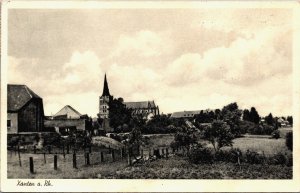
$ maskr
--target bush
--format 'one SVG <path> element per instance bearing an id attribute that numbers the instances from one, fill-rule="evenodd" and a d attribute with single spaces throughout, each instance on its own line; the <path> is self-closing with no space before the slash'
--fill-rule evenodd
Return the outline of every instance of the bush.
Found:
<path id="1" fill-rule="evenodd" d="M 274 138 L 276 139 L 280 138 L 280 134 L 279 130 L 274 130 L 276 131 L 273 131 L 271 135 L 273 139 Z"/>
<path id="2" fill-rule="evenodd" d="M 269 163 L 275 165 L 287 165 L 288 161 L 289 161 L 288 158 L 289 160 L 288 156 L 280 152 L 270 157 L 269 158 Z"/>
<path id="3" fill-rule="evenodd" d="M 287 155 L 287 161 L 286 166 L 291 167 L 289 166 L 293 166 L 293 157 L 291 153 L 288 157 Z"/>
<path id="4" fill-rule="evenodd" d="M 209 148 L 204 147 L 200 146 L 194 148 L 189 155 L 189 159 L 191 163 L 197 164 L 202 163 L 209 163 L 209 164 L 213 163 L 214 159 L 214 156 L 212 150 Z"/>
<path id="5" fill-rule="evenodd" d="M 288 132 L 286 135 L 286 139 L 285 143 L 288 149 L 292 151 L 293 149 L 293 132 Z"/>
<path id="6" fill-rule="evenodd" d="M 242 153 L 240 149 L 236 148 L 233 148 L 228 151 L 224 150 L 220 150 L 217 152 L 216 152 L 215 156 L 215 160 L 218 161 L 228 162 L 237 163 L 238 161 L 238 156 L 241 160 L 242 156 Z"/>
<path id="7" fill-rule="evenodd" d="M 241 121 L 239 127 L 240 125 L 241 133 L 248 133 L 252 134 L 255 133 L 256 129 L 256 128 L 259 126 L 254 123 L 249 121 Z"/>
<path id="8" fill-rule="evenodd" d="M 265 157 L 264 155 L 260 155 L 258 152 L 254 151 L 247 150 L 245 156 L 245 160 L 247 163 L 254 164 L 263 164 L 265 161 Z"/>

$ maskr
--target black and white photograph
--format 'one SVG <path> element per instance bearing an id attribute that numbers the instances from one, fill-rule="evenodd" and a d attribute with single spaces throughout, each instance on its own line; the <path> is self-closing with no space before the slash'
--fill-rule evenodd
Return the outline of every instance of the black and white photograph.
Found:
<path id="1" fill-rule="evenodd" d="M 294 94 L 295 71 L 294 67 L 295 11 L 292 6 L 280 8 L 268 7 L 219 7 L 187 2 L 187 6 L 166 6 L 161 2 L 153 7 L 125 6 L 103 6 L 100 0 L 100 7 L 50 8 L 7 8 L 7 17 L 7 48 L 5 68 L 5 80 L 1 80 L 1 89 L 6 89 L 6 98 L 0 100 L 6 104 L 4 126 L 6 142 L 1 149 L 5 149 L 6 167 L 3 171 L 8 179 L 16 180 L 15 186 L 39 186 L 34 179 L 47 179 L 41 186 L 53 186 L 53 179 L 92 179 L 173 180 L 177 179 L 196 180 L 295 180 L 293 145 L 295 135 Z"/>

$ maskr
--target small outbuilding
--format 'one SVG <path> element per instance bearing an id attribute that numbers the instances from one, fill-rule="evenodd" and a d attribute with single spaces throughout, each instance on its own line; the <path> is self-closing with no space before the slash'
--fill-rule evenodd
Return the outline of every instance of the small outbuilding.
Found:
<path id="1" fill-rule="evenodd" d="M 7 125 L 8 133 L 32 132 L 39 132 L 43 131 L 44 119 L 44 115 L 43 102 L 42 98 L 35 93 L 28 87 L 26 85 L 22 85 L 8 84 L 7 87 Z"/>

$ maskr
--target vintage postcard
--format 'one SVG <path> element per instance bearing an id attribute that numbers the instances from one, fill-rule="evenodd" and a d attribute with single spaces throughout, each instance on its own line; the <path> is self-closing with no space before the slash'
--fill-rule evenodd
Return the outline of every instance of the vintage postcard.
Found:
<path id="1" fill-rule="evenodd" d="M 259 2 L 197 1 L 11 1 L 2 1 L 1 15 L 1 192 L 107 192 L 166 191 L 170 192 L 247 191 L 300 191 L 299 145 L 300 75 L 299 59 L 300 3 L 295 1 L 284 2 L 278 1 Z"/>

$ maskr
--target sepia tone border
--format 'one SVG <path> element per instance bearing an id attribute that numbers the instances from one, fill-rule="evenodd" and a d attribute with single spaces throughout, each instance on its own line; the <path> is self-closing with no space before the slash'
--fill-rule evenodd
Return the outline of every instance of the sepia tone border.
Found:
<path id="1" fill-rule="evenodd" d="M 300 111 L 300 57 L 298 53 L 300 49 L 300 1 L 271 1 L 265 2 L 251 1 L 243 2 L 215 1 L 209 2 L 205 1 L 201 2 L 197 1 L 116 1 L 112 2 L 108 1 L 31 1 L 15 1 L 11 0 L 2 2 L 1 11 L 1 90 L 1 171 L 1 192 L 62 192 L 66 191 L 71 192 L 143 192 L 212 192 L 226 191 L 233 192 L 240 192 L 244 191 L 249 192 L 300 192 L 300 155 L 300 138 L 299 123 Z M 294 15 L 293 54 L 293 109 L 294 125 L 293 129 L 294 133 L 294 148 L 293 152 L 294 156 L 293 176 L 293 180 L 126 180 L 82 179 L 78 180 L 72 179 L 51 179 L 52 187 L 23 187 L 17 186 L 17 179 L 7 179 L 7 150 L 6 146 L 7 138 L 6 124 L 7 114 L 7 85 L 7 36 L 9 35 L 7 31 L 7 9 L 44 9 L 107 9 L 111 8 L 134 9 L 139 9 L 143 8 L 152 9 L 166 9 L 175 8 L 179 9 L 184 8 L 188 9 L 205 8 L 218 8 L 222 9 L 233 8 L 280 8 L 292 9 Z M 43 182 L 43 179 L 28 179 L 32 182 Z"/>

